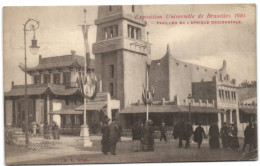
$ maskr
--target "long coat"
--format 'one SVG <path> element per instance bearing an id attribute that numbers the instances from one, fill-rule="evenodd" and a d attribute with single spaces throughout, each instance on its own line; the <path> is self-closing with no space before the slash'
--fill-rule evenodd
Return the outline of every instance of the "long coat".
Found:
<path id="1" fill-rule="evenodd" d="M 195 129 L 194 136 L 194 142 L 196 142 L 200 144 L 202 143 L 203 137 L 204 136 L 205 138 L 205 133 L 204 129 L 200 126 L 199 126 Z"/>
<path id="2" fill-rule="evenodd" d="M 210 125 L 209 132 L 209 144 L 211 148 L 218 148 L 220 147 L 219 136 L 219 129 L 217 125 L 212 125 L 211 127 Z"/>
<path id="3" fill-rule="evenodd" d="M 193 132 L 192 125 L 190 124 L 185 124 L 184 133 L 183 137 L 184 135 L 184 140 L 189 140 Z"/>
<path id="4" fill-rule="evenodd" d="M 101 127 L 102 138 L 101 142 L 102 146 L 102 152 L 106 153 L 107 152 L 108 152 L 110 148 L 109 139 L 108 130 L 108 126 L 109 125 L 105 124 Z"/>
<path id="5" fill-rule="evenodd" d="M 132 134 L 133 138 L 131 139 L 136 140 L 141 140 L 142 136 L 142 130 L 140 126 L 139 125 L 135 125 L 132 130 Z"/>
<path id="6" fill-rule="evenodd" d="M 120 135 L 120 133 L 118 125 L 115 123 L 113 122 L 109 124 L 108 127 L 108 136 L 110 144 L 116 144 L 118 142 Z"/>

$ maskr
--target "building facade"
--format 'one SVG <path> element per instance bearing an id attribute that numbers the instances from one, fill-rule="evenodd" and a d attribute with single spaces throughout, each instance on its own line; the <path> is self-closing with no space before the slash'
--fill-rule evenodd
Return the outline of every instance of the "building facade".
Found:
<path id="1" fill-rule="evenodd" d="M 81 94 L 77 83 L 78 73 L 84 71 L 84 64 L 85 58 L 76 54 L 73 50 L 70 55 L 43 58 L 40 54 L 39 59 L 39 64 L 35 67 L 27 68 L 26 72 L 31 76 L 32 84 L 27 85 L 27 92 L 29 100 L 28 104 L 29 118 L 29 124 L 32 122 L 43 123 L 47 123 L 51 125 L 53 121 L 57 122 L 62 134 L 79 134 L 81 125 L 83 124 L 83 97 Z M 105 118 L 109 118 L 112 119 L 112 113 L 115 114 L 119 111 L 119 101 L 111 100 L 109 93 L 103 92 L 100 91 L 94 100 L 89 101 L 87 104 L 87 122 L 90 128 L 90 132 L 94 131 Z M 15 85 L 12 82 L 12 87 L 10 91 L 5 93 L 5 125 L 10 124 L 16 127 L 22 127 L 25 120 L 25 100 L 24 102 L 25 89 L 25 85 Z M 88 68 L 88 72 L 94 72 L 94 62 L 92 59 Z M 25 71 L 23 67 L 19 67 L 24 71 Z"/>

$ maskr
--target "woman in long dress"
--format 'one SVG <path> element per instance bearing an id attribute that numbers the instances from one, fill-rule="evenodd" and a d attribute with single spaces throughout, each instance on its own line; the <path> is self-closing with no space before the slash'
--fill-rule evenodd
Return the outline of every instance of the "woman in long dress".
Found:
<path id="1" fill-rule="evenodd" d="M 219 129 L 216 123 L 214 123 L 210 126 L 209 131 L 209 142 L 210 148 L 218 148 L 220 147 L 219 136 Z"/>

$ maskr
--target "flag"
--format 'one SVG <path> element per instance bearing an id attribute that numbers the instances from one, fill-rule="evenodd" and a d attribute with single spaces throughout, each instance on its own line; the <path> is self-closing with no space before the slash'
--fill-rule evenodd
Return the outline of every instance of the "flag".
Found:
<path id="1" fill-rule="evenodd" d="M 82 96 L 84 97 L 84 93 L 83 84 L 82 76 L 81 72 L 78 72 L 78 76 L 77 81 L 78 87 L 80 91 Z"/>
<path id="2" fill-rule="evenodd" d="M 87 68 L 89 66 L 90 60 L 90 52 L 88 40 L 88 35 L 89 25 L 82 25 L 82 30 L 84 41 L 85 50 L 86 60 Z"/>

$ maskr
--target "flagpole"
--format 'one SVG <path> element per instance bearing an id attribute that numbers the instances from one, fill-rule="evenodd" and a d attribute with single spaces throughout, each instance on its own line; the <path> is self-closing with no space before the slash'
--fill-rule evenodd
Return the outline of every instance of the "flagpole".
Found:
<path id="1" fill-rule="evenodd" d="M 86 147 L 91 147 L 93 144 L 94 143 L 90 141 L 89 133 L 89 129 L 86 121 L 87 121 L 86 117 L 87 105 L 87 95 L 84 88 L 83 87 L 84 104 L 83 119 L 84 121 L 82 126 L 81 127 L 81 131 L 80 135 L 82 140 L 83 140 L 83 146 Z M 83 79 L 83 85 L 85 85 L 87 80 L 86 81 L 87 73 L 87 54 L 90 54 L 89 50 L 88 41 L 88 26 L 90 26 L 86 24 L 86 9 L 84 9 L 84 24 L 80 26 L 82 26 L 83 35 L 84 39 L 85 51 L 85 56 L 84 61 L 85 59 L 84 66 L 84 75 L 82 81 Z"/>
<path id="2" fill-rule="evenodd" d="M 146 88 L 146 101 L 148 97 L 148 87 L 149 83 L 148 78 L 149 80 L 148 75 L 148 66 L 147 68 L 146 75 L 147 79 L 146 77 L 147 82 L 146 80 L 147 83 Z M 146 103 L 146 118 L 148 122 L 149 118 L 149 107 L 148 109 L 149 105 L 148 107 L 148 100 Z"/>

